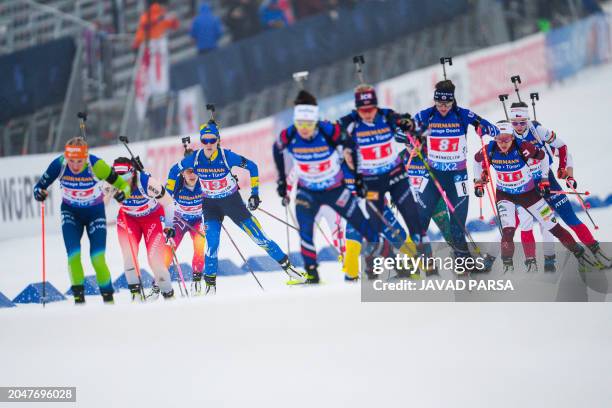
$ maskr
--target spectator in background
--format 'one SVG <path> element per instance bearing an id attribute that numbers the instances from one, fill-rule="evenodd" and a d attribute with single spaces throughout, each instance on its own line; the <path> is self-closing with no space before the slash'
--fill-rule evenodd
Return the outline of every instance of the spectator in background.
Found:
<path id="1" fill-rule="evenodd" d="M 162 6 L 157 2 L 153 2 L 149 8 L 140 15 L 139 23 L 132 46 L 133 49 L 138 49 L 142 43 L 148 40 L 158 39 L 166 35 L 166 31 L 170 29 L 176 30 L 179 26 L 179 20 L 171 13 L 167 13 L 166 8 Z"/>
<path id="2" fill-rule="evenodd" d="M 228 11 L 225 17 L 225 23 L 229 30 L 232 36 L 232 41 L 237 41 L 254 35 L 261 31 L 261 26 L 259 20 L 258 13 L 259 7 L 256 0 L 234 0 L 228 9 Z"/>
<path id="3" fill-rule="evenodd" d="M 294 7 L 296 18 L 300 19 L 321 13 L 328 9 L 328 0 L 295 0 L 294 3 Z"/>
<path id="4" fill-rule="evenodd" d="M 288 4 L 285 0 L 286 5 L 284 10 L 282 6 L 281 8 L 280 0 L 264 0 L 259 11 L 260 21 L 263 28 L 268 29 L 282 28 L 289 25 L 289 19 L 286 12 Z"/>
<path id="5" fill-rule="evenodd" d="M 190 34 L 195 41 L 200 54 L 206 53 L 215 49 L 218 47 L 218 43 L 223 34 L 223 29 L 220 18 L 214 15 L 209 5 L 205 3 L 200 5 L 199 13 L 195 18 L 192 23 Z"/>

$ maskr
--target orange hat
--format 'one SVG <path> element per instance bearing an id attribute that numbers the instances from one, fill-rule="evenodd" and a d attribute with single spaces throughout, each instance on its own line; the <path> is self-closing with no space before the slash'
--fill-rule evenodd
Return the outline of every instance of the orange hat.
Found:
<path id="1" fill-rule="evenodd" d="M 79 146 L 71 145 L 66 145 L 65 148 L 64 155 L 66 159 L 87 159 L 88 155 L 88 145 L 77 145 Z"/>

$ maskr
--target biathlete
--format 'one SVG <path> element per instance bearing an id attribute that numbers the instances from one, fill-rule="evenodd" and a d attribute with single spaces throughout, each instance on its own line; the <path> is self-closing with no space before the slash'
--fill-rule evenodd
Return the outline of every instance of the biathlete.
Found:
<path id="1" fill-rule="evenodd" d="M 84 280 L 84 272 L 81 260 L 81 238 L 85 228 L 90 242 L 90 256 L 102 297 L 105 303 L 113 303 L 113 289 L 110 272 L 105 259 L 107 229 L 103 193 L 100 183 L 103 179 L 118 189 L 114 197 L 120 202 L 130 195 L 130 186 L 103 160 L 89 153 L 86 141 L 79 136 L 69 140 L 65 146 L 64 154 L 53 160 L 33 189 L 34 197 L 37 201 L 44 201 L 48 195 L 47 190 L 55 180 L 59 179 L 62 195 L 61 213 L 63 238 L 68 258 L 68 267 L 75 304 L 85 303 Z"/>
<path id="2" fill-rule="evenodd" d="M 374 249 L 369 253 L 369 257 L 376 253 L 385 256 L 389 253 L 389 243 L 380 236 L 384 226 L 377 217 L 367 219 L 359 206 L 358 201 L 343 184 L 343 175 L 340 156 L 337 149 L 343 143 L 341 127 L 319 119 L 316 98 L 302 89 L 294 102 L 294 124 L 282 131 L 273 146 L 273 153 L 278 175 L 277 191 L 284 205 L 288 205 L 287 185 L 284 158 L 284 151 L 292 157 L 298 173 L 297 192 L 295 202 L 301 242 L 301 252 L 306 270 L 308 283 L 319 283 L 317 256 L 313 238 L 315 219 L 322 205 L 327 205 L 344 218 L 369 242 L 374 244 Z"/>
<path id="3" fill-rule="evenodd" d="M 144 239 L 149 264 L 154 274 L 155 284 L 147 298 L 153 300 L 158 298 L 160 292 L 165 299 L 170 299 L 174 297 L 174 292 L 170 275 L 167 266 L 172 253 L 167 241 L 175 236 L 175 231 L 173 226 L 174 218 L 174 204 L 172 199 L 160 182 L 141 169 L 139 170 L 129 158 L 121 157 L 114 161 L 113 166 L 117 174 L 130 184 L 132 191 L 130 198 L 123 201 L 118 213 L 117 224 L 118 239 L 123 258 L 125 274 L 133 300 L 144 301 L 141 295 L 142 291 L 138 277 L 140 271 L 136 271 L 137 262 L 140 240 Z"/>
<path id="4" fill-rule="evenodd" d="M 475 178 L 475 194 L 480 197 L 484 194 L 484 185 L 488 182 L 489 170 L 484 163 L 488 163 L 495 171 L 497 176 L 496 202 L 502 230 L 501 255 L 505 272 L 514 270 L 513 260 L 514 246 L 513 236 L 516 230 L 516 207 L 520 205 L 557 238 L 578 259 L 580 271 L 597 265 L 597 261 L 589 255 L 581 245 L 577 244 L 572 235 L 557 222 L 554 212 L 542 197 L 550 193 L 550 183 L 545 175 L 536 182 L 527 163 L 529 159 L 542 160 L 542 174 L 548 175 L 549 165 L 544 151 L 528 142 L 515 139 L 512 125 L 506 121 L 497 122 L 498 134 L 493 141 L 489 142 L 485 149 L 477 152 L 475 158 L 474 174 Z"/>
<path id="5" fill-rule="evenodd" d="M 211 119 L 207 124 L 200 126 L 200 140 L 204 146 L 181 161 L 177 170 L 193 169 L 199 179 L 203 195 L 203 211 L 206 229 L 206 251 L 204 275 L 205 287 L 205 294 L 211 295 L 216 293 L 216 278 L 218 270 L 218 252 L 220 241 L 221 225 L 226 215 L 246 233 L 257 245 L 263 249 L 277 262 L 293 281 L 304 282 L 304 275 L 295 269 L 288 257 L 275 242 L 266 236 L 259 222 L 250 212 L 257 209 L 261 201 L 258 194 L 259 179 L 257 165 L 250 160 L 229 150 L 220 147 L 220 134 L 216 123 Z M 251 194 L 248 200 L 248 210 L 240 195 L 237 179 L 231 172 L 232 167 L 240 167 L 248 170 L 250 174 L 251 188 Z M 177 174 L 169 175 L 169 180 L 176 180 Z"/>
<path id="6" fill-rule="evenodd" d="M 206 240 L 205 235 L 206 231 L 202 213 L 203 201 L 203 192 L 197 175 L 192 168 L 187 168 L 180 172 L 178 163 L 171 168 L 166 185 L 166 190 L 172 195 L 175 205 L 175 219 L 174 223 L 175 231 L 174 244 L 178 247 L 186 233 L 190 234 L 193 244 L 192 271 L 192 293 L 197 294 L 201 294 L 201 284 L 204 267 L 205 251 Z M 187 157 L 194 153 L 192 149 L 186 149 L 184 156 Z"/>

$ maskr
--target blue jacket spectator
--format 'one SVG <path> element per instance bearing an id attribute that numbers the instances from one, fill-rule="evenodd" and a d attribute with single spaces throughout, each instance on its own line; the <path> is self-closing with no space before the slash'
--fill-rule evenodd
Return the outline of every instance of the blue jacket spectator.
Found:
<path id="1" fill-rule="evenodd" d="M 195 40 L 199 52 L 204 53 L 216 49 L 219 41 L 223 34 L 223 28 L 220 18 L 214 15 L 209 5 L 204 3 L 200 6 L 199 13 L 194 19 L 191 28 L 190 36 Z"/>
<path id="2" fill-rule="evenodd" d="M 261 24 L 264 29 L 273 28 L 281 28 L 285 27 L 289 24 L 285 13 L 280 6 L 277 0 L 265 0 L 262 4 L 259 11 Z"/>

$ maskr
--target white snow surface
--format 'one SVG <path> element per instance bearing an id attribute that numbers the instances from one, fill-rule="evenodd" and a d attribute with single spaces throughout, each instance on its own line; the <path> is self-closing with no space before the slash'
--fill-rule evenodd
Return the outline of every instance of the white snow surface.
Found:
<path id="1" fill-rule="evenodd" d="M 286 287 L 281 272 L 256 273 L 266 290 L 262 293 L 251 276 L 219 277 L 217 297 L 182 298 L 145 304 L 131 304 L 127 290 L 117 293 L 115 306 L 103 305 L 99 296 L 89 296 L 85 307 L 74 307 L 70 301 L 0 310 L 0 386 L 77 386 L 77 407 L 181 407 L 202 406 L 217 407 L 410 406 L 429 407 L 498 407 L 541 406 L 545 407 L 608 406 L 612 393 L 609 370 L 611 365 L 612 309 L 606 304 L 489 303 L 485 304 L 438 303 L 361 303 L 359 285 L 344 283 L 338 262 L 323 262 L 320 270 L 325 284 L 318 287 Z M 607 119 L 612 86 L 612 65 L 587 70 L 563 85 L 540 92 L 538 119 L 567 142 L 574 157 L 579 187 L 604 198 L 612 191 L 612 179 L 605 176 L 610 152 L 608 139 L 612 129 Z M 0 241 L 0 290 L 12 300 L 28 283 L 40 281 L 40 237 Z M 61 235 L 47 236 L 47 278 L 63 293 L 69 286 L 65 252 Z M 107 260 L 115 279 L 123 268 L 114 227 L 108 228 Z M 595 238 L 604 241 L 611 240 L 612 209 L 597 209 L 591 213 L 601 227 Z M 225 222 L 246 257 L 264 254 L 238 227 Z M 266 232 L 286 249 L 285 227 L 257 211 Z M 271 185 L 262 187 L 262 207 L 282 217 L 284 213 Z M 240 267 L 242 262 L 224 235 L 219 259 L 230 258 Z M 177 253 L 181 262 L 190 262 L 191 240 L 187 237 Z M 88 240 L 83 238 L 83 261 L 87 276 L 94 273 L 88 258 Z M 477 113 L 493 121 L 504 117 L 500 107 Z M 478 201 L 471 196 L 470 220 L 478 217 Z M 479 240 L 496 239 L 496 231 L 474 235 Z M 469 148 L 472 155 L 481 145 L 472 133 Z M 298 250 L 298 235 L 291 233 L 292 251 Z M 140 264 L 149 270 L 141 244 Z M 491 217 L 491 210 L 485 200 L 485 217 Z M 588 223 L 584 212 L 578 216 Z M 319 248 L 324 241 L 317 236 Z"/>

